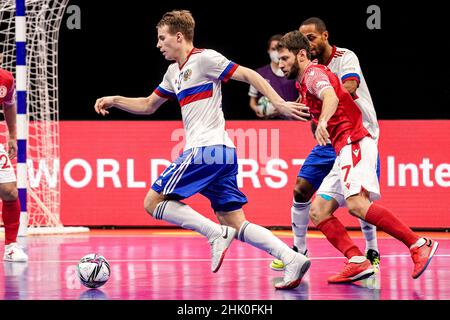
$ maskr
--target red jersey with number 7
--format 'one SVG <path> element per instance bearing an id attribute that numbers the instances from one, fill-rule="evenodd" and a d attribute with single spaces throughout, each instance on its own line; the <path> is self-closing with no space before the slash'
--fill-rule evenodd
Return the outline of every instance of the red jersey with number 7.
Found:
<path id="1" fill-rule="evenodd" d="M 362 113 L 350 94 L 343 86 L 336 75 L 329 69 L 325 66 L 313 62 L 306 68 L 298 88 L 302 98 L 301 102 L 309 107 L 313 122 L 317 125 L 322 109 L 322 101 L 320 97 L 324 89 L 329 88 L 333 88 L 339 100 L 337 110 L 328 122 L 327 130 L 330 136 L 331 142 L 338 155 L 343 146 L 359 141 L 366 136 L 371 135 L 363 125 L 362 118 Z"/>

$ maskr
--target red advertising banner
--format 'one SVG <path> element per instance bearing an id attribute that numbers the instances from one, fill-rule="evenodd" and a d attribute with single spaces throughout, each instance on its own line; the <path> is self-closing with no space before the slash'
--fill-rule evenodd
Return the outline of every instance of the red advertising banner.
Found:
<path id="1" fill-rule="evenodd" d="M 143 208 L 143 200 L 151 185 L 159 175 L 182 151 L 184 144 L 184 136 L 181 122 L 171 121 L 116 121 L 106 120 L 93 122 L 81 121 L 63 121 L 60 126 L 61 146 L 60 168 L 61 172 L 61 219 L 64 225 L 109 226 L 158 226 L 167 224 L 149 216 Z M 381 165 L 381 189 L 382 197 L 379 203 L 389 208 L 412 227 L 431 228 L 450 228 L 450 121 L 380 121 L 381 135 L 379 146 Z M 294 185 L 300 167 L 315 143 L 308 124 L 291 121 L 227 121 L 227 129 L 237 148 L 240 171 L 237 182 L 250 201 L 244 208 L 248 220 L 266 226 L 290 226 L 290 210 Z M 215 220 L 209 201 L 199 194 L 185 201 L 196 210 Z M 336 215 L 348 226 L 359 226 L 358 221 L 347 213 L 345 208 L 340 208 Z M 41 179 L 45 179 L 45 173 L 41 173 Z"/>

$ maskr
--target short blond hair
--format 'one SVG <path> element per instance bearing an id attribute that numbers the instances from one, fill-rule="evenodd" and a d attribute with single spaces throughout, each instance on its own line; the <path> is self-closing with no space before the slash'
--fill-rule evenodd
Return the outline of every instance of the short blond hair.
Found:
<path id="1" fill-rule="evenodd" d="M 174 10 L 164 14 L 160 21 L 158 23 L 156 27 L 159 28 L 166 25 L 169 27 L 169 31 L 171 34 L 175 34 L 180 31 L 184 36 L 186 40 L 193 42 L 195 25 L 195 21 L 190 11 L 186 10 Z"/>

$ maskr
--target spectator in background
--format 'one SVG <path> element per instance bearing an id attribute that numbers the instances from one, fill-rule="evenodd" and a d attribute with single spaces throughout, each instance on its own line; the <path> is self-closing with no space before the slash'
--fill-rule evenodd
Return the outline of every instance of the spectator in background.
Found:
<path id="1" fill-rule="evenodd" d="M 295 101 L 298 97 L 298 92 L 295 86 L 295 80 L 288 80 L 278 66 L 278 54 L 277 45 L 282 36 L 283 35 L 278 34 L 270 37 L 268 41 L 267 52 L 271 58 L 271 63 L 256 70 L 262 77 L 266 79 L 279 95 L 286 101 Z M 271 118 L 279 116 L 275 109 L 271 105 L 268 99 L 258 92 L 256 88 L 250 85 L 249 94 L 250 98 L 249 105 L 259 118 Z"/>

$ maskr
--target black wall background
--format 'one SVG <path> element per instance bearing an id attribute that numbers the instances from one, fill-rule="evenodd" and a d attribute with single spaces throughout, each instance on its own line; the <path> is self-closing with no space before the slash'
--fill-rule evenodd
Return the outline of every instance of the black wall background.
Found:
<path id="1" fill-rule="evenodd" d="M 195 46 L 201 48 L 211 48 L 220 52 L 230 59 L 247 67 L 256 68 L 268 63 L 269 59 L 266 53 L 267 39 L 273 34 L 297 30 L 302 20 L 311 16 L 321 17 L 327 23 L 331 43 L 353 50 L 359 57 L 364 74 L 373 98 L 379 119 L 450 119 L 449 51 L 448 34 L 448 14 L 443 2 L 425 1 L 420 3 L 376 1 L 274 1 L 270 3 L 259 1 L 175 1 L 167 0 L 163 2 L 131 0 L 118 2 L 99 0 L 71 0 L 69 5 L 77 5 L 81 10 L 81 30 L 69 30 L 66 25 L 69 14 L 65 15 L 61 26 L 59 46 L 59 74 L 60 120 L 96 120 L 102 118 L 92 110 L 97 97 L 116 94 L 133 97 L 149 95 L 160 82 L 169 63 L 160 54 L 156 46 L 156 24 L 164 13 L 173 9 L 188 9 L 193 13 L 196 23 Z M 232 81 L 223 86 L 223 109 L 227 119 L 256 119 L 248 106 L 248 84 Z M 166 103 L 153 116 L 137 116 L 113 109 L 108 119 L 115 120 L 181 119 L 180 107 L 175 103 Z M 369 30 L 365 24 L 369 16 L 366 12 L 368 5 L 377 4 L 381 9 L 381 30 Z"/>

